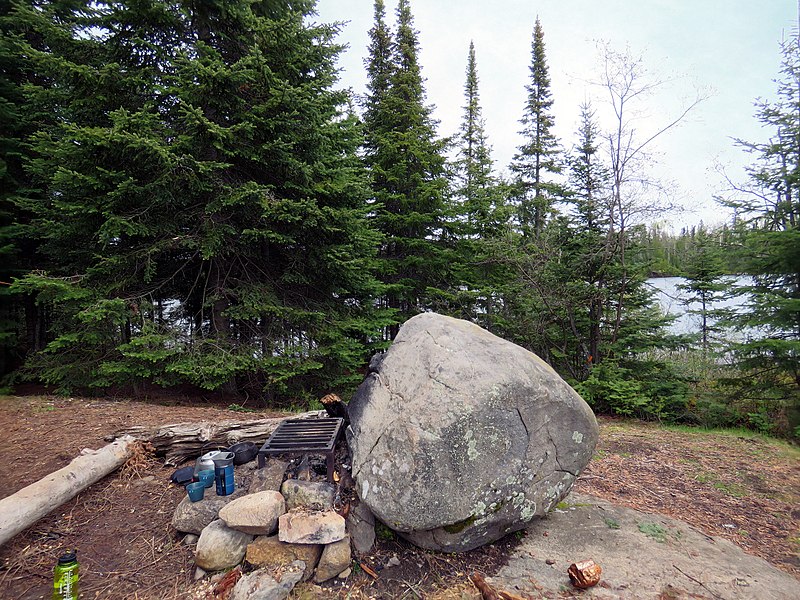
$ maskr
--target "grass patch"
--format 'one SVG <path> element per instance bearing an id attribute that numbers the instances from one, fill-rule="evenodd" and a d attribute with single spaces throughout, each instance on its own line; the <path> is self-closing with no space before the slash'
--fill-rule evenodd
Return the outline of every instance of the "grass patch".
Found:
<path id="1" fill-rule="evenodd" d="M 737 498 L 743 498 L 748 495 L 748 491 L 745 486 L 735 483 L 729 483 L 718 481 L 712 483 L 713 487 L 729 496 Z"/>
<path id="2" fill-rule="evenodd" d="M 620 525 L 618 521 L 615 519 L 611 517 L 604 517 L 603 520 L 607 527 L 611 529 L 620 529 Z"/>
<path id="3" fill-rule="evenodd" d="M 667 532 L 665 528 L 655 523 L 646 523 L 639 523 L 638 526 L 639 531 L 657 542 L 662 543 L 666 542 L 667 539 L 666 534 Z"/>
<path id="4" fill-rule="evenodd" d="M 748 488 L 742 484 L 738 483 L 721 481 L 716 474 L 705 471 L 695 475 L 694 479 L 700 483 L 706 484 L 710 484 L 719 491 L 729 496 L 737 498 L 745 498 L 749 493 Z"/>

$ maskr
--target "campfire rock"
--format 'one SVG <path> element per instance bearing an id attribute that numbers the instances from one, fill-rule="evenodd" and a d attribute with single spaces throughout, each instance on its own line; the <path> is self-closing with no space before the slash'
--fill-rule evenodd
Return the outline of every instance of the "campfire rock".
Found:
<path id="1" fill-rule="evenodd" d="M 295 509 L 280 516 L 279 521 L 279 541 L 301 544 L 328 544 L 342 539 L 345 535 L 345 519 L 333 511 L 310 511 L 303 509 Z"/>
<path id="2" fill-rule="evenodd" d="M 343 539 L 325 546 L 314 576 L 315 583 L 321 583 L 335 577 L 350 566 L 352 556 L 349 536 L 345 536 Z"/>
<path id="3" fill-rule="evenodd" d="M 371 362 L 370 372 L 348 406 L 351 423 L 347 431 L 357 491 L 376 517 L 417 545 L 440 551 L 465 551 L 493 541 L 512 531 L 522 529 L 531 519 L 542 516 L 565 496 L 590 459 L 599 433 L 591 408 L 539 357 L 468 322 L 426 312 L 405 322 L 388 351 Z"/>
<path id="4" fill-rule="evenodd" d="M 336 488 L 332 484 L 325 482 L 315 482 L 296 479 L 287 479 L 281 487 L 281 491 L 286 501 L 286 506 L 287 510 L 299 507 L 306 508 L 313 510 L 324 510 L 332 508 L 336 492 Z"/>
<path id="5" fill-rule="evenodd" d="M 216 571 L 232 567 L 238 564 L 245 555 L 247 546 L 252 540 L 254 536 L 229 528 L 222 520 L 216 520 L 204 528 L 197 543 L 195 554 L 196 565 L 207 571 Z"/>
<path id="6" fill-rule="evenodd" d="M 276 536 L 262 536 L 255 539 L 247 548 L 245 559 L 248 563 L 260 567 L 266 567 L 272 570 L 277 570 L 297 560 L 303 561 L 306 567 L 301 581 L 310 579 L 322 553 L 323 546 L 319 544 L 294 544 L 282 542 Z"/>
<path id="7" fill-rule="evenodd" d="M 265 491 L 252 494 L 248 494 L 229 503 L 220 510 L 219 517 L 224 520 L 227 526 L 236 530 L 255 535 L 269 535 L 275 531 L 279 516 L 286 512 L 286 504 L 282 495 L 276 491 Z"/>
<path id="8" fill-rule="evenodd" d="M 177 531 L 199 535 L 208 524 L 217 519 L 220 511 L 227 504 L 244 495 L 244 490 L 236 489 L 233 494 L 226 496 L 216 496 L 210 488 L 202 500 L 193 503 L 185 496 L 177 506 L 173 514 L 172 525 Z"/>
<path id="9" fill-rule="evenodd" d="M 353 547 L 358 553 L 363 554 L 368 553 L 372 548 L 375 542 L 376 537 L 375 530 L 375 521 L 374 516 L 367 506 L 363 501 L 352 505 L 346 520 L 347 529 L 351 538 Z"/>
<path id="10" fill-rule="evenodd" d="M 237 583 L 233 590 L 231 600 L 281 600 L 288 597 L 295 585 L 301 580 L 305 567 L 303 561 L 297 560 L 281 571 L 280 577 L 277 581 L 272 573 L 266 569 L 260 569 L 242 577 Z"/>
<path id="11" fill-rule="evenodd" d="M 254 471 L 249 487 L 248 492 L 252 494 L 263 491 L 279 491 L 287 468 L 290 463 L 271 457 L 266 463 L 265 467 Z"/>

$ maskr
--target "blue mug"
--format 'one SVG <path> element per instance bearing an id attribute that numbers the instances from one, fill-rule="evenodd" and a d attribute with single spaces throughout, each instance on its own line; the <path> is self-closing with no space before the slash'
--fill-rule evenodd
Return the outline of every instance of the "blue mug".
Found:
<path id="1" fill-rule="evenodd" d="M 200 470 L 196 475 L 196 479 L 200 482 L 202 482 L 206 488 L 210 488 L 215 482 L 215 473 L 214 469 Z"/>

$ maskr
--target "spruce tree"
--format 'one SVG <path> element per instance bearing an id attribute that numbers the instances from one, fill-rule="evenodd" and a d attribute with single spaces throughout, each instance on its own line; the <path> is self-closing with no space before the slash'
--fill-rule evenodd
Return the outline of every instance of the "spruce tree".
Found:
<path id="1" fill-rule="evenodd" d="M 695 239 L 685 259 L 684 273 L 686 279 L 685 283 L 678 285 L 678 289 L 687 292 L 682 302 L 688 307 L 687 312 L 699 317 L 699 340 L 704 354 L 708 352 L 714 339 L 714 334 L 720 331 L 719 318 L 727 314 L 713 305 L 723 299 L 730 287 L 725 281 L 721 246 L 701 225 L 697 231 Z M 690 308 L 693 303 L 698 303 L 699 308 Z"/>
<path id="2" fill-rule="evenodd" d="M 586 308 L 576 310 L 576 316 L 581 315 L 585 328 L 583 336 L 583 372 L 602 361 L 602 333 L 608 298 L 607 279 L 608 264 L 613 261 L 613 242 L 609 239 L 608 194 L 609 175 L 598 150 L 599 133 L 594 111 L 588 102 L 581 106 L 580 120 L 577 134 L 578 140 L 568 161 L 570 187 L 569 204 L 571 208 L 570 241 L 569 249 L 571 278 L 581 284 L 579 307 Z"/>
<path id="3" fill-rule="evenodd" d="M 794 411 L 792 427 L 797 426 L 800 403 L 800 111 L 800 38 L 794 37 L 782 45 L 783 60 L 776 102 L 759 102 L 757 117 L 764 127 L 772 132 L 772 138 L 766 143 L 738 142 L 756 158 L 750 169 L 751 184 L 727 204 L 735 208 L 741 222 L 747 225 L 745 258 L 747 271 L 753 278 L 751 284 L 740 288 L 740 292 L 748 298 L 747 311 L 738 318 L 738 326 L 753 331 L 751 339 L 734 347 L 735 358 L 742 373 L 738 388 L 740 395 L 751 403 L 753 414 L 766 413 L 771 419 L 786 411 Z"/>
<path id="4" fill-rule="evenodd" d="M 371 95 L 367 99 L 366 114 L 369 127 L 366 160 L 371 172 L 377 227 L 385 237 L 381 252 L 383 280 L 386 285 L 386 305 L 395 312 L 398 324 L 426 308 L 440 308 L 448 303 L 447 288 L 453 256 L 446 246 L 446 223 L 444 142 L 436 137 L 436 124 L 425 101 L 424 82 L 418 60 L 419 45 L 408 0 L 400 0 L 397 9 L 397 30 L 391 51 L 391 66 L 386 65 L 382 54 L 385 28 L 381 1 L 376 3 L 376 22 L 372 32 L 371 54 L 367 61 Z M 390 337 L 398 330 L 396 325 L 387 332 Z M 388 72 L 388 89 L 383 77 Z"/>
<path id="5" fill-rule="evenodd" d="M 493 163 L 480 102 L 479 84 L 474 43 L 470 42 L 465 79 L 463 115 L 460 128 L 454 139 L 455 160 L 451 166 L 452 193 L 454 217 L 453 228 L 458 238 L 457 251 L 461 268 L 458 274 L 460 293 L 453 313 L 464 318 L 475 320 L 491 331 L 498 314 L 500 289 L 508 279 L 508 274 L 502 264 L 492 260 L 493 248 L 504 231 L 506 218 L 502 185 L 492 172 Z"/>
<path id="6" fill-rule="evenodd" d="M 316 393 L 353 383 L 381 324 L 372 300 L 376 292 L 373 257 L 377 238 L 365 220 L 366 183 L 355 151 L 360 143 L 354 119 L 344 113 L 349 97 L 335 89 L 336 27 L 306 23 L 314 3 L 271 4 L 241 1 L 182 6 L 156 1 L 144 6 L 95 2 L 73 10 L 87 19 L 80 30 L 62 31 L 67 46 L 87 46 L 87 52 L 64 53 L 58 46 L 40 54 L 39 67 L 50 79 L 30 92 L 32 101 L 53 101 L 64 119 L 35 136 L 38 157 L 30 166 L 47 190 L 50 200 L 33 205 L 44 247 L 56 266 L 47 274 L 35 274 L 18 283 L 19 289 L 36 291 L 41 302 L 50 302 L 61 317 L 47 352 L 30 365 L 46 381 L 67 386 L 103 386 L 122 382 L 190 383 L 209 389 L 247 389 L 260 395 Z M 55 18 L 44 26 L 58 27 Z"/>
<path id="7" fill-rule="evenodd" d="M 513 160 L 511 170 L 516 176 L 517 192 L 519 205 L 518 216 L 523 232 L 538 238 L 542 234 L 547 217 L 555 200 L 560 195 L 560 187 L 554 179 L 562 170 L 559 162 L 560 150 L 557 138 L 553 132 L 554 120 L 552 113 L 553 102 L 550 89 L 550 80 L 546 59 L 543 29 L 537 16 L 534 27 L 529 72 L 530 80 L 526 87 L 527 97 L 521 122 L 523 128 L 520 132 L 524 140 Z"/>
<path id="8" fill-rule="evenodd" d="M 496 211 L 498 202 L 497 195 L 497 182 L 492 172 L 491 148 L 488 143 L 480 101 L 479 86 L 474 44 L 471 40 L 469 49 L 464 90 L 465 103 L 461 126 L 455 141 L 457 152 L 454 168 L 456 183 L 453 194 L 457 201 L 461 203 L 461 211 L 466 219 L 467 235 L 481 236 L 490 235 L 497 230 Z"/>

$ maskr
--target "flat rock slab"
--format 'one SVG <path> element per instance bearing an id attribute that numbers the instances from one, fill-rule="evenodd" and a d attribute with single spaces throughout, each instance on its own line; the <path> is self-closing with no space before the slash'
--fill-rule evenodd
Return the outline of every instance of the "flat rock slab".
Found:
<path id="1" fill-rule="evenodd" d="M 303 509 L 295 509 L 280 516 L 279 521 L 279 541 L 297 544 L 329 544 L 345 538 L 345 519 L 333 511 L 307 511 Z"/>
<path id="2" fill-rule="evenodd" d="M 287 511 L 283 496 L 278 491 L 263 491 L 252 494 L 248 494 L 229 503 L 219 510 L 219 516 L 230 528 L 254 535 L 269 535 L 276 529 L 279 516 Z"/>
<path id="3" fill-rule="evenodd" d="M 280 490 L 285 499 L 286 505 L 286 510 L 291 510 L 298 507 L 313 510 L 327 510 L 333 507 L 336 491 L 336 487 L 330 483 L 324 482 L 316 482 L 293 479 L 287 479 L 282 485 Z"/>
<path id="4" fill-rule="evenodd" d="M 614 505 L 595 497 L 574 493 L 566 498 L 566 502 L 543 520 L 533 522 L 527 529 L 527 534 L 508 562 L 490 581 L 497 588 L 517 593 L 524 592 L 534 597 L 561 598 L 566 589 L 582 599 L 679 599 L 692 598 L 725 599 L 794 600 L 800 597 L 800 582 L 761 559 L 745 553 L 737 546 L 722 538 L 707 536 L 686 523 L 657 514 L 648 514 Z M 567 573 L 570 563 L 593 559 L 603 570 L 599 585 L 584 591 L 577 590 L 571 586 Z"/>

